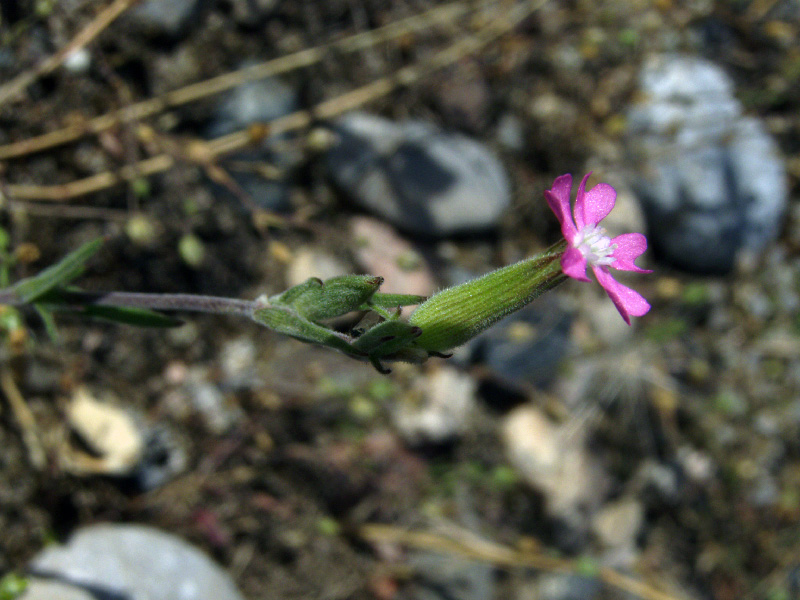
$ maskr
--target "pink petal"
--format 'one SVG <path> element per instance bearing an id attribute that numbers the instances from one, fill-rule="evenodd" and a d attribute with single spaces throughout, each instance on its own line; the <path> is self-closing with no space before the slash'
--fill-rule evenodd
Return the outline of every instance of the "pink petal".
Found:
<path id="1" fill-rule="evenodd" d="M 630 316 L 642 316 L 650 310 L 650 304 L 637 292 L 619 283 L 606 271 L 601 268 L 593 266 L 593 270 L 597 279 L 600 284 L 606 291 L 622 317 L 629 326 L 630 324 Z"/>
<path id="2" fill-rule="evenodd" d="M 611 211 L 614 208 L 616 200 L 616 190 L 610 185 L 606 183 L 599 183 L 588 191 L 585 196 L 584 209 L 584 218 L 586 223 L 595 225 L 604 219 Z"/>
<path id="3" fill-rule="evenodd" d="M 586 276 L 587 261 L 583 255 L 578 249 L 570 247 L 566 250 L 561 259 L 562 270 L 568 276 L 578 280 L 587 282 L 592 281 Z"/>
<path id="4" fill-rule="evenodd" d="M 571 175 L 567 174 L 556 178 L 551 189 L 544 192 L 545 197 L 551 209 L 555 214 L 561 225 L 562 232 L 567 241 L 571 242 L 577 234 L 577 230 L 573 221 L 570 209 L 570 196 L 572 181 Z"/>
<path id="5" fill-rule="evenodd" d="M 608 184 L 601 183 L 592 188 L 587 193 L 585 190 L 586 183 L 592 172 L 585 175 L 579 186 L 575 207 L 575 219 L 578 229 L 582 229 L 585 225 L 595 226 L 606 217 L 615 206 L 616 198 L 616 192 L 614 188 Z"/>
<path id="6" fill-rule="evenodd" d="M 585 226 L 584 213 L 584 206 L 585 186 L 587 181 L 591 174 L 591 171 L 585 175 L 581 181 L 577 192 L 574 210 L 575 221 L 578 229 L 582 230 Z"/>
<path id="7" fill-rule="evenodd" d="M 647 241 L 644 235 L 637 233 L 628 233 L 617 236 L 611 240 L 612 244 L 616 244 L 617 247 L 611 256 L 617 260 L 611 265 L 616 270 L 632 271 L 644 273 L 650 273 L 653 271 L 640 268 L 633 263 L 647 248 Z"/>

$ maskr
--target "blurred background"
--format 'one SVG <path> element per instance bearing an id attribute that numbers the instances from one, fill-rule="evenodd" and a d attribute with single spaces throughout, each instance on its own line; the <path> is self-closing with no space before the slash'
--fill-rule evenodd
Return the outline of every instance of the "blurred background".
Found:
<path id="1" fill-rule="evenodd" d="M 294 0 L 11 0 L 0 3 L 0 285 L 33 275 L 91 238 L 109 236 L 79 282 L 84 289 L 207 294 L 250 299 L 281 291 L 308 278 L 355 272 L 382 275 L 386 292 L 428 294 L 542 250 L 561 236 L 542 194 L 564 172 L 615 186 L 618 206 L 604 223 L 611 234 L 645 231 L 651 247 L 639 262 L 654 274 L 619 278 L 648 298 L 654 308 L 628 328 L 599 286 L 570 281 L 461 348 L 450 358 L 417 366 L 396 364 L 388 377 L 332 351 L 305 345 L 235 317 L 188 315 L 179 329 L 149 330 L 66 317 L 57 320 L 57 343 L 34 313 L 0 306 L 0 598 L 13 598 L 23 585 L 15 574 L 31 574 L 26 598 L 374 598 L 381 599 L 800 599 L 800 6 L 795 0 L 687 1 L 564 1 Z M 335 324 L 345 330 L 358 321 L 348 317 Z"/>

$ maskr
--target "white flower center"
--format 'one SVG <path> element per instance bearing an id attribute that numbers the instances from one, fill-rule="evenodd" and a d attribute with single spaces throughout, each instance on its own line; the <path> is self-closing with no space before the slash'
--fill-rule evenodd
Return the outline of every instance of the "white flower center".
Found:
<path id="1" fill-rule="evenodd" d="M 598 225 L 592 226 L 587 225 L 583 229 L 579 231 L 573 242 L 574 247 L 580 251 L 589 264 L 601 266 L 608 266 L 613 264 L 617 260 L 611 256 L 618 246 L 612 243 L 604 228 Z"/>

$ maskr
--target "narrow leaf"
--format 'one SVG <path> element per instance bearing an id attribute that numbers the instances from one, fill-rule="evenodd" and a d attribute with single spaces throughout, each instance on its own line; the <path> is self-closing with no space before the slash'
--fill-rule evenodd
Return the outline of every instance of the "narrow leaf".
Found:
<path id="1" fill-rule="evenodd" d="M 57 287 L 62 287 L 79 276 L 83 271 L 85 263 L 97 252 L 104 242 L 104 238 L 99 238 L 85 244 L 65 257 L 57 263 L 47 268 L 35 276 L 20 281 L 12 288 L 22 301 L 26 303 L 33 302 L 49 291 Z"/>
<path id="2" fill-rule="evenodd" d="M 58 344 L 60 343 L 60 336 L 56 327 L 55 320 L 52 312 L 49 307 L 37 303 L 33 305 L 43 322 L 46 332 L 53 343 Z"/>
<path id="3" fill-rule="evenodd" d="M 182 325 L 183 321 L 161 313 L 144 309 L 124 307 L 118 307 L 95 305 L 87 305 L 82 309 L 73 313 L 107 321 L 141 327 L 150 327 L 163 328 L 176 327 Z"/>

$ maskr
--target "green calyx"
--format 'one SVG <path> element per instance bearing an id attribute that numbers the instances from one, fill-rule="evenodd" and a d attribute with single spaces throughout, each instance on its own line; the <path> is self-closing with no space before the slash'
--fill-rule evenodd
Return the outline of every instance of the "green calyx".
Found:
<path id="1" fill-rule="evenodd" d="M 422 334 L 414 340 L 416 345 L 430 352 L 443 352 L 462 345 L 503 318 L 527 305 L 542 294 L 568 279 L 561 269 L 560 259 L 566 244 L 562 242 L 544 253 L 496 270 L 474 279 L 438 292 L 417 308 L 409 318 L 409 323 L 422 329 Z"/>

